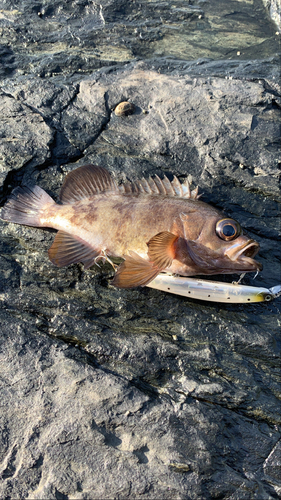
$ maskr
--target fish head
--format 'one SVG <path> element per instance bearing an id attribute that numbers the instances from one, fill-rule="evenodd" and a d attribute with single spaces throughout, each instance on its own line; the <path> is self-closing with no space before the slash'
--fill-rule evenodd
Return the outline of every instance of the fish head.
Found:
<path id="1" fill-rule="evenodd" d="M 188 227 L 184 228 L 184 234 L 185 244 L 187 260 L 192 261 L 196 268 L 197 274 L 217 274 L 221 273 L 228 274 L 233 273 L 256 272 L 262 270 L 262 265 L 254 259 L 258 252 L 260 247 L 256 241 L 248 236 L 237 221 L 231 218 L 227 218 L 219 212 L 213 211 L 213 212 L 195 217 L 196 224 L 193 224 L 193 230 L 192 239 L 188 233 Z"/>

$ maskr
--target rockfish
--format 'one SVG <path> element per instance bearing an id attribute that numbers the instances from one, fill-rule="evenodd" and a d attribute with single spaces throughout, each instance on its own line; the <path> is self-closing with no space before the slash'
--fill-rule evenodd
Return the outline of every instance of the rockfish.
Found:
<path id="1" fill-rule="evenodd" d="M 105 168 L 92 165 L 85 165 L 74 170 L 67 175 L 60 192 L 60 204 L 56 203 L 40 186 L 16 187 L 1 213 L 1 218 L 7 221 L 31 226 L 56 228 L 58 232 L 48 252 L 50 260 L 59 267 L 81 262 L 86 269 L 95 264 L 101 259 L 110 261 L 109 257 L 117 257 L 125 259 L 118 268 L 112 283 L 118 287 L 127 288 L 147 285 L 151 281 L 161 272 L 175 273 L 182 276 L 242 273 L 261 270 L 261 264 L 253 260 L 259 249 L 259 244 L 244 233 L 238 222 L 226 216 L 215 208 L 199 200 L 198 189 L 191 191 L 188 180 L 181 184 L 176 176 L 171 183 L 165 175 L 163 180 L 157 177 L 127 183 L 118 186 Z"/>

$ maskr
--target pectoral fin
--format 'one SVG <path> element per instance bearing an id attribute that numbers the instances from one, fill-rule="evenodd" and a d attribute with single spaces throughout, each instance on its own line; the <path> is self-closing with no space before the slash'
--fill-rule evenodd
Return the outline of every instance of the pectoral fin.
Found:
<path id="1" fill-rule="evenodd" d="M 169 232 L 165 231 L 160 233 L 159 233 L 149 240 L 148 244 L 148 255 L 151 262 L 155 265 L 161 270 L 165 269 L 171 266 L 172 262 L 175 257 L 175 245 L 179 237 Z"/>
<path id="2" fill-rule="evenodd" d="M 99 252 L 95 251 L 92 247 L 88 246 L 85 242 L 74 237 L 68 233 L 60 230 L 56 235 L 55 239 L 52 245 L 48 251 L 49 257 L 52 263 L 59 267 L 67 266 L 74 263 L 83 262 L 85 269 L 89 268 L 95 263 L 95 259 Z"/>
<path id="3" fill-rule="evenodd" d="M 151 281 L 160 273 L 160 269 L 151 262 L 147 261 L 134 252 L 130 252 L 130 255 L 126 256 L 126 260 L 120 265 L 116 273 L 112 282 L 113 285 L 120 288 L 130 288 L 147 285 Z"/>

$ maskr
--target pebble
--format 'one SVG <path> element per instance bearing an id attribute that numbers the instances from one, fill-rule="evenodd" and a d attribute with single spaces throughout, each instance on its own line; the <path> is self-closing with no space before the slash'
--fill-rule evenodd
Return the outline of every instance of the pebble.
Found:
<path id="1" fill-rule="evenodd" d="M 118 104 L 115 109 L 115 115 L 118 116 L 127 116 L 134 113 L 135 109 L 135 108 L 134 104 L 128 101 L 125 101 Z"/>

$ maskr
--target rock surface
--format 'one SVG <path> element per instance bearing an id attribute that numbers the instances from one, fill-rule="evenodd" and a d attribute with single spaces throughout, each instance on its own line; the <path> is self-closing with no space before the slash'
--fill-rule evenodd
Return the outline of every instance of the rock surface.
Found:
<path id="1" fill-rule="evenodd" d="M 268 10 L 270 15 L 270 16 L 276 24 L 279 29 L 281 29 L 281 1 L 279 0 L 263 0 L 263 2 Z"/>
<path id="2" fill-rule="evenodd" d="M 189 300 L 150 289 L 118 290 L 110 285 L 111 268 L 84 270 L 81 264 L 58 269 L 49 262 L 47 253 L 55 232 L 0 222 L 0 346 L 0 497 L 7 499 L 197 499 L 266 500 L 281 497 L 280 466 L 280 300 L 254 305 L 219 304 Z M 191 177 L 204 193 L 203 198 L 239 221 L 261 245 L 260 260 L 265 268 L 255 280 L 247 275 L 243 282 L 268 287 L 280 283 L 279 152 L 281 91 L 278 82 L 279 65 L 274 49 L 262 60 L 208 59 L 204 50 L 199 61 L 185 61 L 179 46 L 175 59 L 167 58 L 165 36 L 172 27 L 195 22 L 214 23 L 209 2 L 176 3 L 171 17 L 168 3 L 145 2 L 147 37 L 160 36 L 155 24 L 161 14 L 166 32 L 159 58 L 150 37 L 145 49 L 139 36 L 134 46 L 129 30 L 136 23 L 141 34 L 144 29 L 137 4 L 117 1 L 67 3 L 21 4 L 16 11 L 8 1 L 0 9 L 0 22 L 9 42 L 1 50 L 5 62 L 1 74 L 1 166 L 0 191 L 2 206 L 15 185 L 37 183 L 56 199 L 67 171 L 89 162 L 107 167 L 118 182 L 150 175 Z M 119 32 L 125 24 L 126 53 L 138 52 L 151 60 L 126 63 Z M 106 44 L 98 48 L 110 54 L 112 59 L 97 58 L 98 40 L 118 41 L 115 64 Z M 120 118 L 114 114 L 115 105 L 128 99 L 137 107 L 134 114 Z M 25 38 L 28 49 L 20 60 L 19 46 Z M 224 26 L 226 5 L 216 25 Z M 89 61 L 90 40 L 96 42 Z M 92 34 L 93 27 L 99 30 L 100 40 Z M 268 19 L 264 32 L 273 29 Z M 61 71 L 53 71 L 55 60 Z M 64 34 L 66 46 L 59 45 Z"/>

